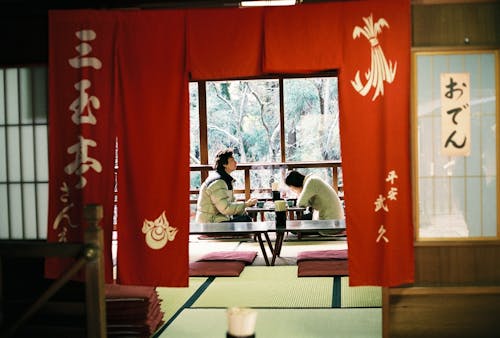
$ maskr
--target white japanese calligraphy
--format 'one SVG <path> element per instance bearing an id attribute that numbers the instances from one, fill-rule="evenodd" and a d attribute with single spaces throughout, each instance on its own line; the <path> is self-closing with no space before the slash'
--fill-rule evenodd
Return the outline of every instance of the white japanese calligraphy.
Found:
<path id="1" fill-rule="evenodd" d="M 75 34 L 79 40 L 84 41 L 75 47 L 75 49 L 78 53 L 77 56 L 68 60 L 69 64 L 74 68 L 91 67 L 95 69 L 100 69 L 102 66 L 102 62 L 98 58 L 94 57 L 87 56 L 92 52 L 92 48 L 90 44 L 86 43 L 86 41 L 91 41 L 95 39 L 96 35 L 95 31 L 91 30 L 79 30 Z"/>
<path id="2" fill-rule="evenodd" d="M 69 107 L 70 110 L 74 112 L 71 117 L 72 121 L 77 125 L 82 124 L 90 124 L 95 125 L 97 122 L 95 117 L 92 112 L 92 108 L 96 109 L 100 109 L 100 103 L 99 99 L 95 96 L 91 96 L 85 91 L 91 87 L 91 82 L 85 79 L 76 83 L 74 87 L 80 94 L 78 98 L 73 101 Z M 84 111 L 88 112 L 85 116 Z"/>
<path id="3" fill-rule="evenodd" d="M 58 242 L 67 242 L 67 235 L 68 226 L 72 228 L 78 227 L 72 222 L 69 214 L 69 210 L 74 207 L 73 203 L 68 204 L 69 200 L 69 190 L 65 181 L 60 188 L 62 193 L 59 199 L 65 204 L 64 208 L 59 212 L 54 221 L 52 226 L 54 230 L 61 228 L 58 234 Z"/>
<path id="4" fill-rule="evenodd" d="M 388 207 L 384 203 L 386 199 L 384 196 L 380 195 L 379 196 L 375 202 L 374 201 L 375 206 L 375 210 L 376 212 L 382 209 L 386 211 L 388 211 Z"/>
<path id="5" fill-rule="evenodd" d="M 389 240 L 384 234 L 385 234 L 387 230 L 385 229 L 384 225 L 381 225 L 378 231 L 378 235 L 379 234 L 376 240 L 376 242 L 379 242 L 382 238 L 386 243 L 390 241 Z"/>
<path id="6" fill-rule="evenodd" d="M 386 182 L 391 182 L 391 184 L 394 184 L 394 180 L 398 177 L 395 171 L 393 170 L 391 170 L 388 175 L 386 179 Z"/>
<path id="7" fill-rule="evenodd" d="M 90 73 L 80 70 L 74 74 L 79 81 L 73 85 L 78 93 L 77 97 L 73 101 L 68 107 L 71 113 L 71 119 L 74 124 L 79 125 L 85 124 L 96 125 L 98 121 L 94 113 L 101 107 L 101 103 L 98 97 L 90 93 L 92 82 L 85 77 Z M 74 156 L 74 160 L 63 168 L 64 172 L 69 175 L 77 175 L 78 181 L 73 187 L 77 189 L 83 189 L 86 185 L 88 180 L 82 175 L 92 168 L 95 172 L 101 173 L 102 169 L 102 165 L 98 160 L 89 156 L 89 147 L 97 147 L 97 141 L 80 136 L 78 142 L 66 148 L 67 153 Z M 96 32 L 91 29 L 82 29 L 75 32 L 75 35 L 79 41 L 75 48 L 77 55 L 67 60 L 72 69 L 92 68 L 94 70 L 98 70 L 102 68 L 102 64 L 101 60 L 93 55 L 93 48 L 90 42 L 95 40 L 97 36 Z M 67 183 L 63 180 L 60 190 L 62 192 L 58 199 L 62 202 L 61 209 L 56 216 L 52 225 L 53 229 L 57 231 L 58 242 L 66 242 L 71 239 L 70 230 L 79 226 L 72 221 L 79 221 L 81 219 L 71 220 L 70 210 L 74 213 L 78 207 L 72 201 L 70 192 L 70 188 Z"/>
<path id="8" fill-rule="evenodd" d="M 74 144 L 67 148 L 68 154 L 75 154 L 75 160 L 66 166 L 65 165 L 64 171 L 68 174 L 73 174 L 80 175 L 80 181 L 75 187 L 79 189 L 85 187 L 87 181 L 82 175 L 86 172 L 91 168 L 99 173 L 102 171 L 102 167 L 99 161 L 93 158 L 88 155 L 88 146 L 96 147 L 97 143 L 91 139 L 86 139 L 79 135 L 79 142 Z"/>
<path id="9" fill-rule="evenodd" d="M 385 182 L 390 182 L 391 187 L 387 192 L 386 196 L 379 194 L 374 203 L 375 205 L 375 212 L 382 210 L 389 213 L 389 209 L 388 202 L 391 201 L 396 201 L 398 193 L 398 188 L 394 186 L 396 180 L 398 176 L 395 170 L 390 170 L 388 174 L 385 179 Z M 382 224 L 378 230 L 378 236 L 375 242 L 380 242 L 382 238 L 382 240 L 387 243 L 390 240 L 384 235 L 387 231 Z"/>
<path id="10" fill-rule="evenodd" d="M 387 196 L 388 199 L 393 200 L 397 200 L 397 195 L 398 191 L 396 187 L 391 187 L 391 188 L 388 193 Z"/>

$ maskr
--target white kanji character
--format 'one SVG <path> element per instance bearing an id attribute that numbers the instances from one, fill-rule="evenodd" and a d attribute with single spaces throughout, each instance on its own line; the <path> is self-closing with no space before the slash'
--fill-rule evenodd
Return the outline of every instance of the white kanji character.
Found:
<path id="1" fill-rule="evenodd" d="M 99 69 L 102 67 L 102 63 L 97 57 L 92 57 L 86 56 L 92 52 L 92 48 L 90 44 L 85 41 L 90 41 L 97 39 L 95 31 L 91 30 L 81 30 L 76 32 L 75 34 L 79 40 L 84 41 L 80 44 L 75 47 L 75 49 L 78 53 L 78 56 L 75 57 L 68 60 L 69 64 L 74 68 L 91 67 L 95 69 Z"/>
<path id="2" fill-rule="evenodd" d="M 79 93 L 79 97 L 74 100 L 69 107 L 70 110 L 73 111 L 71 118 L 73 122 L 78 125 L 85 123 L 95 125 L 97 121 L 91 109 L 100 109 L 100 101 L 96 96 L 92 96 L 87 93 L 86 90 L 91 87 L 91 82 L 85 79 L 75 83 L 74 87 Z M 83 114 L 85 110 L 88 114 Z"/>
<path id="3" fill-rule="evenodd" d="M 380 195 L 379 196 L 375 202 L 374 201 L 375 207 L 375 212 L 379 211 L 381 209 L 388 211 L 388 207 L 384 204 L 384 202 L 386 198 L 384 196 Z"/>
<path id="4" fill-rule="evenodd" d="M 90 139 L 86 139 L 79 135 L 80 142 L 75 144 L 71 146 L 67 149 L 68 154 L 75 154 L 75 160 L 66 166 L 63 170 L 68 174 L 73 174 L 80 175 L 80 182 L 74 187 L 79 188 L 83 188 L 86 184 L 86 179 L 82 176 L 90 168 L 94 169 L 96 172 L 100 173 L 102 170 L 102 166 L 99 161 L 95 159 L 88 156 L 88 147 L 91 146 L 95 147 L 97 144 L 94 140 Z"/>
<path id="5" fill-rule="evenodd" d="M 391 184 L 394 184 L 394 180 L 398 177 L 395 170 L 391 170 L 388 175 L 386 179 L 386 182 L 391 182 Z"/>
<path id="6" fill-rule="evenodd" d="M 386 228 L 385 230 L 384 225 L 381 225 L 378 231 L 379 234 L 376 240 L 376 242 L 379 242 L 382 238 L 386 243 L 390 241 L 389 240 L 386 236 L 383 235 L 386 233 Z"/>
<path id="7" fill-rule="evenodd" d="M 391 200 L 397 200 L 398 189 L 396 187 L 392 187 L 389 191 L 387 195 L 387 198 Z"/>

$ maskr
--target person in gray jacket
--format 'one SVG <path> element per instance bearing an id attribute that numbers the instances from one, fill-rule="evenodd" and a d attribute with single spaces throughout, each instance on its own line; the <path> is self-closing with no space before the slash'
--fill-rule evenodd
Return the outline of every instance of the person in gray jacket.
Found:
<path id="1" fill-rule="evenodd" d="M 344 211 L 341 201 L 333 187 L 317 176 L 313 174 L 309 174 L 306 176 L 294 170 L 287 173 L 285 180 L 285 182 L 290 189 L 297 194 L 297 205 L 303 207 L 311 207 L 313 211 L 312 219 L 318 219 L 322 220 L 331 219 L 344 219 Z M 335 234 L 338 232 L 336 231 L 320 232 L 320 234 L 325 236 Z"/>
<path id="2" fill-rule="evenodd" d="M 217 152 L 214 166 L 215 172 L 211 173 L 201 186 L 197 204 L 197 210 L 195 220 L 198 223 L 211 223 L 233 221 L 253 221 L 246 213 L 245 208 L 256 205 L 257 199 L 251 198 L 244 202 L 240 202 L 236 201 L 233 193 L 233 184 L 234 180 L 230 173 L 236 169 L 237 163 L 233 156 L 233 150 L 229 148 Z"/>

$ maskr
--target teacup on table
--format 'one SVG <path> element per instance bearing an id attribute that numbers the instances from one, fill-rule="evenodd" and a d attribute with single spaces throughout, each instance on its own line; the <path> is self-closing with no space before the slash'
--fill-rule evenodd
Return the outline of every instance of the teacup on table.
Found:
<path id="1" fill-rule="evenodd" d="M 256 207 L 261 208 L 263 208 L 265 203 L 264 201 L 257 201 L 256 206 Z"/>

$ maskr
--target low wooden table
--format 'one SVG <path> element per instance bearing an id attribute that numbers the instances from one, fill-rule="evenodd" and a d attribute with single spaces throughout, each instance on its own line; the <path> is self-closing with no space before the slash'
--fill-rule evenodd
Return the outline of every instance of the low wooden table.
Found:
<path id="1" fill-rule="evenodd" d="M 210 223 L 190 223 L 190 234 L 217 235 L 235 235 L 253 234 L 258 240 L 266 265 L 271 266 L 275 264 L 276 257 L 280 255 L 283 240 L 286 232 L 295 232 L 299 234 L 310 232 L 326 231 L 333 230 L 346 230 L 345 220 L 341 219 L 339 220 L 287 220 L 285 226 L 281 227 L 277 227 L 275 221 L 247 222 L 232 222 Z M 269 261 L 262 237 L 263 234 L 272 254 L 272 259 Z M 268 232 L 276 232 L 276 239 L 274 249 L 269 236 Z"/>
<path id="2" fill-rule="evenodd" d="M 267 222 L 231 222 L 209 223 L 190 223 L 190 234 L 217 235 L 240 235 L 251 234 L 255 236 L 259 243 L 266 265 L 270 265 L 269 261 L 262 237 L 263 234 L 271 251 L 274 255 L 273 247 L 268 234 L 268 230 L 274 226 L 274 221 L 269 221 Z"/>
<path id="3" fill-rule="evenodd" d="M 256 222 L 259 214 L 260 214 L 260 221 L 265 221 L 264 213 L 269 212 L 274 212 L 275 210 L 274 206 L 267 206 L 259 207 L 253 206 L 255 207 L 250 207 L 246 208 L 246 211 L 251 218 Z M 288 220 L 289 219 L 291 220 L 300 219 L 306 209 L 306 208 L 302 207 L 295 206 L 291 207 L 287 207 Z"/>

